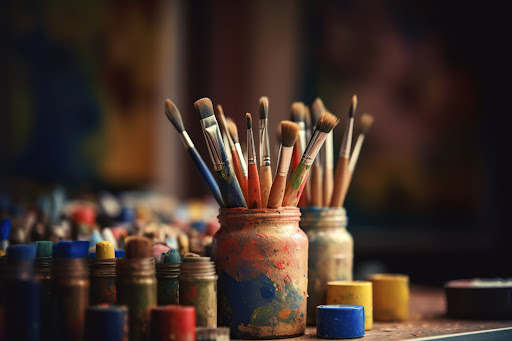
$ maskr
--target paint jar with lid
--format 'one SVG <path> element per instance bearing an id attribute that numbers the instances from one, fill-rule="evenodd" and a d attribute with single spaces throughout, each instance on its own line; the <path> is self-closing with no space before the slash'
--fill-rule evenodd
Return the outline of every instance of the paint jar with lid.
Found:
<path id="1" fill-rule="evenodd" d="M 157 302 L 159 306 L 171 305 L 175 305 L 179 304 L 179 279 L 181 260 L 178 250 L 174 249 L 169 251 L 162 257 L 162 261 L 156 263 L 157 293 Z"/>
<path id="2" fill-rule="evenodd" d="M 221 208 L 218 218 L 222 228 L 213 236 L 213 254 L 219 276 L 219 321 L 222 326 L 230 327 L 232 338 L 269 339 L 291 337 L 304 334 L 306 326 L 308 242 L 306 234 L 299 228 L 300 210 L 294 206 L 275 209 L 263 209 Z"/>
<path id="3" fill-rule="evenodd" d="M 307 321 L 308 325 L 316 325 L 316 308 L 317 306 L 326 304 L 326 286 L 328 281 L 352 280 L 353 250 L 353 238 L 346 228 L 348 219 L 344 208 L 320 207 L 301 207 L 302 215 L 300 225 L 307 235 L 309 242 L 309 255 L 308 266 L 309 272 L 308 295 L 308 316 Z"/>
<path id="4" fill-rule="evenodd" d="M 116 258 L 95 258 L 91 260 L 90 273 L 90 305 L 107 304 L 114 304 L 117 302 L 116 295 Z"/>
<path id="5" fill-rule="evenodd" d="M 196 327 L 202 327 L 215 328 L 217 325 L 217 284 L 218 276 L 216 275 L 215 264 L 209 257 L 201 257 L 195 254 L 188 253 L 182 260 L 179 278 L 179 299 L 180 305 L 190 306 L 194 306 L 196 311 Z"/>

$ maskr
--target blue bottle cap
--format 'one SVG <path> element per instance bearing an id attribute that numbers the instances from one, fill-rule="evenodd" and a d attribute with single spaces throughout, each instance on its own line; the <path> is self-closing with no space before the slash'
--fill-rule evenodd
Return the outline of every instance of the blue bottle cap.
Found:
<path id="1" fill-rule="evenodd" d="M 125 250 L 115 250 L 115 258 L 124 258 L 125 256 Z"/>
<path id="2" fill-rule="evenodd" d="M 344 338 L 358 338 L 365 335 L 364 307 L 360 305 L 321 305 L 317 307 L 317 336 L 321 338 L 333 338 L 337 339 Z"/>
<path id="3" fill-rule="evenodd" d="M 134 222 L 136 217 L 136 213 L 134 209 L 132 208 L 126 207 L 122 207 L 118 218 L 120 222 L 130 223 Z"/>
<path id="4" fill-rule="evenodd" d="M 178 250 L 174 249 L 170 250 L 166 252 L 168 253 L 162 254 L 164 255 L 162 261 L 162 262 L 169 263 L 181 263 L 181 258 Z"/>
<path id="5" fill-rule="evenodd" d="M 1 219 L 0 220 L 0 240 L 8 240 L 9 238 L 10 233 L 11 229 L 11 220 L 8 218 L 3 218 Z"/>
<path id="6" fill-rule="evenodd" d="M 85 340 L 99 340 L 120 341 L 127 340 L 126 330 L 128 330 L 127 325 L 128 311 L 125 306 L 113 305 L 98 305 L 88 307 L 86 311 L 85 322 Z"/>
<path id="7" fill-rule="evenodd" d="M 84 258 L 88 257 L 89 245 L 89 241 L 61 241 L 53 245 L 53 254 L 55 258 Z"/>
<path id="8" fill-rule="evenodd" d="M 19 244 L 7 247 L 6 254 L 8 261 L 11 260 L 27 260 L 34 259 L 36 255 L 36 245 L 34 244 Z"/>
<path id="9" fill-rule="evenodd" d="M 37 241 L 33 243 L 36 245 L 36 257 L 39 258 L 45 258 L 52 257 L 53 244 L 52 241 Z"/>

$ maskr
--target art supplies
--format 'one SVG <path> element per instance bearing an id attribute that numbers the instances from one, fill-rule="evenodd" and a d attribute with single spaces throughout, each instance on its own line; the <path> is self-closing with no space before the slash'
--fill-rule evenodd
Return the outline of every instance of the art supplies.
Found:
<path id="1" fill-rule="evenodd" d="M 409 278 L 407 275 L 395 274 L 373 274 L 368 277 L 368 281 L 372 282 L 373 298 L 373 317 L 375 321 L 400 321 L 407 320 L 409 315 Z"/>
<path id="2" fill-rule="evenodd" d="M 173 249 L 162 255 L 162 261 L 156 263 L 157 293 L 157 302 L 159 306 L 171 305 L 175 305 L 179 304 L 179 282 L 178 277 L 180 273 L 181 258 L 177 249 Z"/>
<path id="3" fill-rule="evenodd" d="M 248 197 L 247 188 L 248 190 L 248 172 L 247 165 L 239 140 L 238 130 L 236 125 L 231 118 L 227 117 L 226 120 L 229 133 L 233 140 L 240 163 L 241 168 L 244 178 L 246 192 L 245 192 L 244 196 Z M 247 201 L 249 199 L 246 199 L 246 203 Z"/>
<path id="4" fill-rule="evenodd" d="M 252 125 L 252 119 L 251 114 L 247 113 L 246 115 L 247 127 L 247 139 L 248 161 L 248 208 L 254 209 L 261 208 L 261 197 L 259 177 L 253 134 Z"/>
<path id="5" fill-rule="evenodd" d="M 91 259 L 90 274 L 90 305 L 109 304 L 115 304 L 117 300 L 116 295 L 116 260 L 114 246 L 110 241 L 101 241 L 96 244 L 96 250 L 95 257 Z"/>
<path id="6" fill-rule="evenodd" d="M 175 104 L 171 101 L 168 98 L 165 103 L 165 113 L 167 117 L 179 133 L 182 140 L 201 177 L 215 199 L 221 207 L 224 207 L 224 202 L 218 185 L 193 143 L 184 127 L 181 116 Z"/>
<path id="7" fill-rule="evenodd" d="M 126 239 L 126 258 L 118 258 L 116 267 L 117 279 L 117 300 L 118 304 L 127 306 L 129 313 L 129 339 L 132 341 L 146 341 L 150 332 L 150 316 L 149 312 L 150 308 L 157 305 L 157 284 L 155 274 L 155 261 L 152 252 L 151 243 L 149 239 L 143 237 L 133 236 Z"/>
<path id="8" fill-rule="evenodd" d="M 365 311 L 363 306 L 359 305 L 321 305 L 317 307 L 316 316 L 317 322 L 317 336 L 321 338 L 336 339 L 349 339 L 363 337 L 365 334 Z"/>
<path id="9" fill-rule="evenodd" d="M 327 305 L 336 305 L 340 304 L 345 305 L 360 305 L 364 307 L 365 330 L 371 330 L 373 325 L 372 283 L 367 281 L 333 281 L 327 283 L 327 290 L 326 299 Z"/>
<path id="10" fill-rule="evenodd" d="M 155 307 L 151 309 L 151 341 L 166 341 L 170 340 L 175 341 L 190 341 L 196 339 L 196 317 L 195 308 L 192 306 L 186 306 L 168 305 L 163 307 Z"/>
<path id="11" fill-rule="evenodd" d="M 223 144 L 219 128 L 213 112 L 213 104 L 209 98 L 202 98 L 194 103 L 195 110 L 200 115 L 202 127 L 214 168 L 217 174 L 217 179 L 219 183 L 219 187 L 226 207 L 247 207 L 244 197 L 231 165 L 227 157 L 226 151 Z"/>
<path id="12" fill-rule="evenodd" d="M 89 306 L 86 311 L 85 322 L 85 335 L 84 339 L 87 341 L 128 341 L 128 311 L 125 306 L 105 305 Z"/>
<path id="13" fill-rule="evenodd" d="M 204 327 L 213 328 L 217 327 L 217 284 L 218 276 L 216 275 L 215 264 L 209 257 L 201 257 L 195 254 L 186 254 L 182 261 L 179 278 L 179 301 L 181 305 L 194 306 L 196 313 L 196 327 Z"/>
<path id="14" fill-rule="evenodd" d="M 53 254 L 54 258 L 51 277 L 52 284 L 51 293 L 51 304 L 49 312 L 51 316 L 50 340 L 54 341 L 75 340 L 82 340 L 85 314 L 85 311 L 89 303 L 89 293 L 90 285 L 87 270 L 87 258 L 89 246 L 89 241 L 62 241 L 53 245 Z"/>
<path id="15" fill-rule="evenodd" d="M 267 207 L 270 192 L 272 184 L 271 157 L 270 159 L 270 146 L 268 130 L 268 115 L 269 101 L 267 97 L 264 96 L 259 99 L 259 147 L 260 163 L 259 174 L 261 198 L 261 207 Z"/>

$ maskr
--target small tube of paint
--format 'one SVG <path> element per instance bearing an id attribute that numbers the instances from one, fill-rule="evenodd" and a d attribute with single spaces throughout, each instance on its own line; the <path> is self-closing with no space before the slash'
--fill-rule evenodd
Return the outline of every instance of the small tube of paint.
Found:
<path id="1" fill-rule="evenodd" d="M 116 283 L 115 279 L 116 275 L 116 262 L 114 246 L 112 242 L 108 241 L 101 241 L 96 244 L 95 258 L 91 259 L 90 274 L 90 305 L 107 304 L 116 304 Z"/>

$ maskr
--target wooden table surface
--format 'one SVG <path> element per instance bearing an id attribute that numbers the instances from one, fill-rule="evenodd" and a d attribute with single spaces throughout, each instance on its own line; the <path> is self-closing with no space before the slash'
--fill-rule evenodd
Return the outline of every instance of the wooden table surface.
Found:
<path id="1" fill-rule="evenodd" d="M 372 331 L 366 331 L 366 336 L 361 340 L 401 340 L 468 332 L 501 328 L 512 327 L 512 320 L 504 321 L 486 321 L 464 320 L 452 319 L 445 316 L 445 299 L 443 289 L 412 288 L 410 302 L 410 320 L 402 322 L 374 322 Z M 308 327 L 305 335 L 291 340 L 300 340 L 305 339 L 312 340 L 316 339 L 316 328 L 312 327 Z"/>

